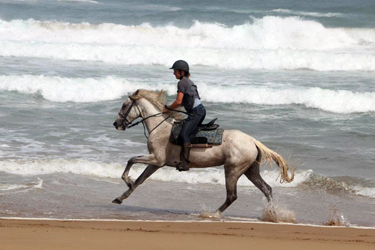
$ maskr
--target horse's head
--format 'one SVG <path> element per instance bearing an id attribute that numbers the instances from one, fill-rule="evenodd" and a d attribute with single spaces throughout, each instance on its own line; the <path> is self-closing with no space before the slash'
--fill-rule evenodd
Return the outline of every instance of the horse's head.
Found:
<path id="1" fill-rule="evenodd" d="M 117 118 L 113 124 L 118 130 L 125 130 L 133 121 L 139 117 L 144 117 L 142 116 L 146 114 L 143 112 L 149 112 L 148 115 L 152 117 L 160 114 L 164 107 L 165 103 L 165 91 L 153 91 L 140 89 L 135 92 L 129 96 L 129 97 L 123 104 L 119 113 L 118 114 Z"/>
<path id="2" fill-rule="evenodd" d="M 133 121 L 139 117 L 141 116 L 140 110 L 136 102 L 138 101 L 133 98 L 129 96 L 129 97 L 123 104 L 114 123 L 113 124 L 117 130 L 126 130 L 126 129 L 129 125 Z"/>

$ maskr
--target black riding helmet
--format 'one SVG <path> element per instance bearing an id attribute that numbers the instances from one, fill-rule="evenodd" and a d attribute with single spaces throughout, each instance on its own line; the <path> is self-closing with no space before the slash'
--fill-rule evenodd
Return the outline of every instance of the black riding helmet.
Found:
<path id="1" fill-rule="evenodd" d="M 187 76 L 187 78 L 190 74 L 189 73 L 189 66 L 187 62 L 183 60 L 180 60 L 176 61 L 170 69 L 174 69 L 179 70 L 181 76 L 180 78 L 181 80 L 183 76 Z M 182 70 L 184 71 L 184 75 L 182 75 Z"/>
<path id="2" fill-rule="evenodd" d="M 177 61 L 176 61 L 170 69 L 184 70 L 185 72 L 189 72 L 189 66 L 187 62 L 183 60 L 179 60 Z"/>

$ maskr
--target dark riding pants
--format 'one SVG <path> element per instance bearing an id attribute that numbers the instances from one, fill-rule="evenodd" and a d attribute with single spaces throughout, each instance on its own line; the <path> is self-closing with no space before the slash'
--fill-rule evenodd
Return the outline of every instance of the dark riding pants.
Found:
<path id="1" fill-rule="evenodd" d="M 196 129 L 203 121 L 206 115 L 206 111 L 203 105 L 201 104 L 196 107 L 192 109 L 192 111 L 188 114 L 188 118 L 185 121 L 180 133 L 180 136 L 182 140 L 182 143 L 191 142 L 191 137 L 193 133 Z"/>

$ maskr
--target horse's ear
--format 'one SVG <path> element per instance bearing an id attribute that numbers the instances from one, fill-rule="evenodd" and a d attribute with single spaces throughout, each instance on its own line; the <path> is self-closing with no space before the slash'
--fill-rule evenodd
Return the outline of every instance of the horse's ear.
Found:
<path id="1" fill-rule="evenodd" d="M 140 90 L 139 89 L 135 91 L 131 96 L 133 98 L 137 99 L 138 97 L 139 92 Z"/>
<path id="2" fill-rule="evenodd" d="M 159 92 L 158 96 L 159 100 L 163 103 L 167 102 L 166 101 L 166 93 L 163 89 Z"/>

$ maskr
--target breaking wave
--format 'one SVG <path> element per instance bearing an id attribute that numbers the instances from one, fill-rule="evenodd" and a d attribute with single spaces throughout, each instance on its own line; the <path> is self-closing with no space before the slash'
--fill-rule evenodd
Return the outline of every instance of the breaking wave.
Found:
<path id="1" fill-rule="evenodd" d="M 99 2 L 92 0 L 56 0 L 59 2 L 70 2 L 85 3 L 91 3 L 98 4 Z"/>
<path id="2" fill-rule="evenodd" d="M 210 102 L 237 103 L 275 105 L 303 105 L 307 108 L 313 108 L 336 113 L 375 112 L 375 92 L 355 92 L 347 90 L 332 90 L 315 87 L 305 88 L 295 88 L 282 86 L 278 88 L 253 86 L 225 86 L 199 83 L 202 100 Z M 140 88 L 155 90 L 165 90 L 168 95 L 175 95 L 175 83 L 160 83 L 160 84 L 131 81 L 123 78 L 109 76 L 102 78 L 71 78 L 24 75 L 22 76 L 0 76 L 0 91 L 16 91 L 23 94 L 40 95 L 47 100 L 55 102 L 96 102 L 120 99 L 128 94 L 133 92 Z M 217 95 L 222 97 L 218 100 Z"/>
<path id="3" fill-rule="evenodd" d="M 23 20 L 4 21 L 0 19 L 0 56 L 20 56 L 66 60 L 98 61 L 121 64 L 149 64 L 169 65 L 177 59 L 184 57 L 193 65 L 201 65 L 232 69 L 308 69 L 322 71 L 375 71 L 375 29 L 369 29 L 327 28 L 317 21 L 305 20 L 298 17 L 284 17 L 267 16 L 260 19 L 255 19 L 251 22 L 231 27 L 216 23 L 203 23 L 196 21 L 190 28 L 182 28 L 172 25 L 157 27 L 147 24 L 135 26 L 130 26 L 107 23 L 96 25 L 88 23 L 67 23 L 51 21 Z"/>
<path id="4" fill-rule="evenodd" d="M 44 99 L 55 102 L 97 102 L 109 100 L 115 100 L 120 98 L 131 90 L 136 90 L 131 83 L 124 79 L 119 79 L 111 77 L 107 77 L 103 79 L 83 78 L 73 78 L 51 77 L 39 76 L 26 75 L 22 76 L 0 76 L 0 91 L 16 91 L 23 94 L 40 94 Z"/>
<path id="5" fill-rule="evenodd" d="M 271 12 L 287 14 L 304 16 L 321 17 L 341 17 L 344 15 L 340 13 L 330 13 L 313 12 L 299 11 L 295 11 L 287 9 L 275 9 L 271 11 Z"/>
<path id="6" fill-rule="evenodd" d="M 81 175 L 87 175 L 105 178 L 120 178 L 125 166 L 118 164 L 113 164 L 101 163 L 84 160 L 49 159 L 47 160 L 24 160 L 4 161 L 0 162 L 0 170 L 12 174 L 30 176 L 58 173 L 69 173 Z M 176 182 L 183 182 L 193 184 L 214 184 L 225 185 L 224 169 L 218 168 L 196 169 L 183 174 L 172 167 L 166 167 L 157 171 L 150 179 L 159 181 Z M 308 171 L 297 174 L 293 182 L 282 184 L 277 180 L 279 173 L 277 170 L 265 170 L 261 172 L 263 177 L 271 186 L 294 187 L 306 180 L 311 173 Z M 130 172 L 130 175 L 135 178 L 141 174 L 146 166 L 134 165 Z M 241 177 L 239 181 L 238 185 L 243 186 L 253 186 L 251 182 L 245 177 Z"/>
<path id="7" fill-rule="evenodd" d="M 38 177 L 37 180 L 39 181 L 23 184 L 4 184 L 0 183 L 0 195 L 5 194 L 6 194 L 9 192 L 13 193 L 16 192 L 21 192 L 32 189 L 42 189 L 43 187 L 43 180 Z"/>
<path id="8" fill-rule="evenodd" d="M 307 179 L 301 184 L 302 188 L 304 186 L 310 189 L 322 189 L 326 191 L 326 192 L 330 192 L 336 194 L 341 194 L 339 193 L 348 194 L 353 194 L 368 197 L 375 198 L 375 179 L 371 180 L 366 180 L 358 178 L 350 177 L 328 177 L 320 174 L 316 174 L 311 171 L 311 173 Z"/>
<path id="9" fill-rule="evenodd" d="M 81 175 L 85 175 L 103 178 L 120 178 L 125 166 L 113 163 L 114 164 L 101 163 L 84 160 L 49 159 L 47 160 L 28 160 L 0 161 L 0 170 L 11 174 L 31 176 L 58 173 L 69 173 Z M 375 198 L 375 187 L 367 187 L 362 185 L 360 181 L 350 184 L 346 182 L 315 174 L 312 170 L 304 170 L 297 171 L 293 182 L 280 184 L 277 178 L 280 173 L 276 170 L 262 170 L 261 174 L 264 180 L 273 187 L 287 187 L 291 188 L 300 187 L 317 188 L 334 192 L 338 191 L 347 193 Z M 212 184 L 225 185 L 224 169 L 220 168 L 194 169 L 185 173 L 181 173 L 170 167 L 164 167 L 149 178 L 152 180 L 171 182 L 181 182 L 193 184 Z M 136 178 L 142 173 L 145 168 L 144 166 L 134 165 L 130 172 L 130 176 Z M 239 180 L 238 186 L 254 186 L 246 177 L 242 176 Z M 263 165 L 263 169 L 269 167 Z"/>

